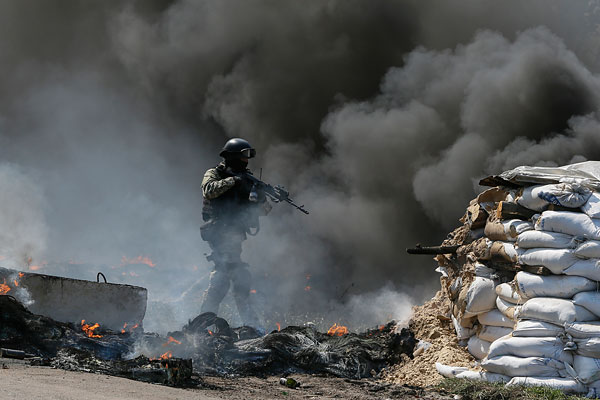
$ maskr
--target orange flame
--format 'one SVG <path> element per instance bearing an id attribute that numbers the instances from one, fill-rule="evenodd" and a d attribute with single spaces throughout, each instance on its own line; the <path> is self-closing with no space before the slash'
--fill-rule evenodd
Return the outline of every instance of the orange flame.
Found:
<path id="1" fill-rule="evenodd" d="M 251 289 L 250 292 L 251 294 L 255 294 L 258 292 L 254 289 Z"/>
<path id="2" fill-rule="evenodd" d="M 13 282 L 15 286 L 16 287 L 20 286 L 19 285 L 18 281 L 15 279 Z"/>
<path id="3" fill-rule="evenodd" d="M 4 295 L 10 291 L 12 289 L 7 285 L 6 284 L 6 279 L 4 279 L 4 283 L 2 284 L 0 284 L 0 295 Z"/>
<path id="4" fill-rule="evenodd" d="M 335 324 L 328 330 L 327 334 L 331 336 L 342 336 L 348 333 L 348 330 L 346 326 L 338 326 L 337 323 L 333 323 Z"/>
<path id="5" fill-rule="evenodd" d="M 101 326 L 97 323 L 91 326 L 89 324 L 85 324 L 85 320 L 83 318 L 81 322 L 82 328 L 82 330 L 91 338 L 101 338 L 102 336 L 103 335 L 94 334 L 94 330 L 100 327 Z"/>
<path id="6" fill-rule="evenodd" d="M 281 331 L 281 327 L 280 323 L 276 322 L 277 330 L 280 331 Z"/>
<path id="7" fill-rule="evenodd" d="M 129 324 L 125 323 L 124 324 L 124 325 L 121 331 L 121 332 L 123 335 L 126 331 L 127 325 Z"/>
<path id="8" fill-rule="evenodd" d="M 208 333 L 212 336 L 215 334 L 210 330 L 208 330 Z"/>
<path id="9" fill-rule="evenodd" d="M 171 336 L 167 339 L 169 340 L 163 344 L 163 346 L 167 346 L 168 345 L 171 343 L 181 344 L 182 343 Z"/>
<path id="10" fill-rule="evenodd" d="M 22 278 L 24 275 L 24 273 L 20 272 L 18 274 L 19 278 Z"/>
<path id="11" fill-rule="evenodd" d="M 311 286 L 307 286 L 303 289 L 306 291 L 310 291 L 311 290 Z"/>
<path id="12" fill-rule="evenodd" d="M 141 256 L 139 256 L 135 258 L 129 259 L 125 256 L 123 256 L 121 260 L 121 264 L 122 266 L 130 264 L 144 264 L 152 268 L 156 266 L 156 265 L 149 257 L 139 255 Z"/>
<path id="13" fill-rule="evenodd" d="M 164 360 L 172 358 L 172 352 L 170 351 L 168 351 L 166 352 L 160 356 L 161 357 L 159 358 Z"/>
<path id="14" fill-rule="evenodd" d="M 385 325 L 380 325 L 379 327 L 379 331 L 383 331 L 385 327 Z"/>

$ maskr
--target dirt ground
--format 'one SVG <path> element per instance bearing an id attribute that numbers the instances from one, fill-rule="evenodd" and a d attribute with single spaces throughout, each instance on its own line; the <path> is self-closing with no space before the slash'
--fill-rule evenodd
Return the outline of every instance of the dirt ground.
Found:
<path id="1" fill-rule="evenodd" d="M 238 400 L 271 399 L 365 399 L 426 399 L 439 400 L 453 398 L 418 388 L 392 384 L 374 380 L 362 380 L 356 381 L 329 377 L 306 375 L 295 375 L 291 376 L 302 384 L 299 389 L 290 389 L 279 384 L 279 377 L 272 377 L 264 379 L 254 377 L 242 378 L 204 377 L 200 380 L 201 388 L 180 389 L 91 373 L 66 371 L 44 367 L 31 367 L 24 361 L 0 359 L 0 398 L 4 400 L 21 399 L 31 400 L 44 399 L 72 400 L 127 399 L 162 400 L 166 399 L 197 400 L 229 399 Z"/>

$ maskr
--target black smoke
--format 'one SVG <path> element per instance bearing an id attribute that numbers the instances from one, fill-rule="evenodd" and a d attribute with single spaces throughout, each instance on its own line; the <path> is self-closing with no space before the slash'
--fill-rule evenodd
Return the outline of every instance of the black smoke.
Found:
<path id="1" fill-rule="evenodd" d="M 406 318 L 409 303 L 427 298 L 438 283 L 432 260 L 406 256 L 404 249 L 417 243 L 438 244 L 476 193 L 478 178 L 519 165 L 556 165 L 598 157 L 598 39 L 598 2 L 538 1 L 527 2 L 323 1 L 58 1 L 50 3 L 26 0 L 0 3 L 0 150 L 5 199 L 0 215 L 28 215 L 28 219 L 11 218 L 4 225 L 2 254 L 11 265 L 62 262 L 106 268 L 120 280 L 149 286 L 153 299 L 180 300 L 193 315 L 211 265 L 203 258 L 208 249 L 199 236 L 201 201 L 200 180 L 205 170 L 218 162 L 218 151 L 228 137 L 243 136 L 252 142 L 260 154 L 250 167 L 263 170 L 263 179 L 285 185 L 312 213 L 307 217 L 281 204 L 263 222 L 261 234 L 245 243 L 245 256 L 255 272 L 256 302 L 268 322 L 319 320 L 364 325 L 389 317 Z M 157 266 L 132 271 L 128 261 L 140 256 L 150 257 Z"/>

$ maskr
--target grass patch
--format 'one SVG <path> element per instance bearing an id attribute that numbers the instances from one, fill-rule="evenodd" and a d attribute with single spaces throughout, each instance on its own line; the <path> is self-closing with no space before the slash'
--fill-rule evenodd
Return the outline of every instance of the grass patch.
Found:
<path id="1" fill-rule="evenodd" d="M 514 386 L 507 387 L 503 384 L 499 383 L 495 383 L 481 382 L 464 379 L 450 379 L 446 378 L 435 388 L 439 391 L 462 396 L 462 400 L 584 400 L 587 398 L 577 396 L 567 395 L 560 390 L 543 387 L 536 387 Z"/>

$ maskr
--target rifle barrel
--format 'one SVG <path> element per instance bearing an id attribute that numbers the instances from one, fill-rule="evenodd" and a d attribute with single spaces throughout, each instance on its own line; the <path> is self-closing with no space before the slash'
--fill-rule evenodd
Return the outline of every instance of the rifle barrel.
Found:
<path id="1" fill-rule="evenodd" d="M 414 248 L 407 248 L 406 250 L 408 254 L 434 255 L 443 254 L 451 254 L 455 253 L 460 246 L 459 245 L 451 246 L 429 246 L 423 247 L 418 245 Z"/>

